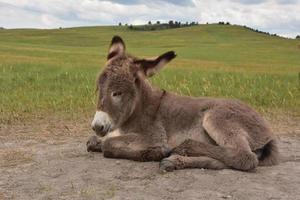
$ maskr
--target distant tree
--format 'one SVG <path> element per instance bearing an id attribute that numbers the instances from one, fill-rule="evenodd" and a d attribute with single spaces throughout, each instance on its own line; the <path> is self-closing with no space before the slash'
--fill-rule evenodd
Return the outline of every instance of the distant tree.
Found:
<path id="1" fill-rule="evenodd" d="M 128 26 L 127 22 L 125 25 L 126 26 Z"/>
<path id="2" fill-rule="evenodd" d="M 160 21 L 157 21 L 156 24 L 160 24 Z"/>
<path id="3" fill-rule="evenodd" d="M 150 20 L 148 23 L 148 25 L 151 25 L 152 24 Z"/>
<path id="4" fill-rule="evenodd" d="M 226 22 L 226 25 L 230 25 L 230 22 Z"/>
<path id="5" fill-rule="evenodd" d="M 300 35 L 298 35 L 297 34 L 296 39 L 300 39 Z"/>
<path id="6" fill-rule="evenodd" d="M 120 21 L 118 25 L 121 26 L 122 26 L 122 23 Z"/>
<path id="7" fill-rule="evenodd" d="M 210 23 L 207 22 L 206 24 L 208 25 Z"/>
<path id="8" fill-rule="evenodd" d="M 133 29 L 133 25 L 131 24 L 130 23 L 129 29 Z"/>
<path id="9" fill-rule="evenodd" d="M 179 24 L 176 20 L 174 23 L 174 27 L 178 27 L 179 25 Z"/>
<path id="10" fill-rule="evenodd" d="M 6 29 L 4 27 L 0 27 L 0 30 Z"/>
<path id="11" fill-rule="evenodd" d="M 174 24 L 173 20 L 170 20 L 168 23 L 170 27 L 173 27 Z"/>
<path id="12" fill-rule="evenodd" d="M 225 23 L 222 21 L 219 22 L 220 25 L 224 25 Z"/>
<path id="13" fill-rule="evenodd" d="M 59 29 L 62 29 L 62 27 L 59 27 Z"/>

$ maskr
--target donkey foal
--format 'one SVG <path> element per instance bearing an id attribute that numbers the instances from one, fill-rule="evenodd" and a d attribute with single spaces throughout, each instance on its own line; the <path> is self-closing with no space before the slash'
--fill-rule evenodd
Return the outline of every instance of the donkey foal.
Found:
<path id="1" fill-rule="evenodd" d="M 126 53 L 124 41 L 118 36 L 114 36 L 110 45 L 105 67 L 97 79 L 98 96 L 97 109 L 92 125 L 93 129 L 100 138 L 92 136 L 87 143 L 87 151 L 103 152 L 104 157 L 129 159 L 139 161 L 160 161 L 160 169 L 168 171 L 187 168 L 202 168 L 217 169 L 232 168 L 245 171 L 254 169 L 257 165 L 274 165 L 278 163 L 278 151 L 275 139 L 266 121 L 255 111 L 238 100 L 206 98 L 196 98 L 177 95 L 154 87 L 148 82 L 147 78 L 157 73 L 167 63 L 177 56 L 172 50 L 154 59 L 140 59 Z"/>

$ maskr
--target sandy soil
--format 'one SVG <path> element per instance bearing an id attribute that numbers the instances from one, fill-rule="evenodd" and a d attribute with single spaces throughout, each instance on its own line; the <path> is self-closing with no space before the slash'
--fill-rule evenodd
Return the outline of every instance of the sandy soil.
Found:
<path id="1" fill-rule="evenodd" d="M 154 162 L 142 163 L 126 160 L 106 159 L 99 153 L 88 153 L 85 148 L 85 144 L 90 132 L 87 121 L 83 121 L 64 123 L 58 120 L 46 120 L 33 124 L 3 125 L 0 129 L 0 199 L 85 199 L 126 199 L 130 200 L 155 199 L 249 199 L 288 199 L 295 200 L 300 198 L 300 124 L 296 123 L 277 130 L 281 131 L 278 137 L 281 153 L 284 158 L 280 165 L 272 167 L 260 167 L 254 172 L 249 173 L 231 170 L 222 170 L 218 171 L 199 169 L 182 170 L 164 174 L 158 172 L 158 163 Z"/>

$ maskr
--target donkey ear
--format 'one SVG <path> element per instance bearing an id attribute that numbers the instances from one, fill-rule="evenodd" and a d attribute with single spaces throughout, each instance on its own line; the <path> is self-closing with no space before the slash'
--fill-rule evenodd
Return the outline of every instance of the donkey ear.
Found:
<path id="1" fill-rule="evenodd" d="M 118 55 L 124 54 L 126 47 L 125 49 L 125 44 L 121 37 L 119 36 L 114 36 L 112 39 L 109 49 L 107 57 L 107 61 L 108 60 Z"/>
<path id="2" fill-rule="evenodd" d="M 176 53 L 174 51 L 170 51 L 163 54 L 155 59 L 151 60 L 145 59 L 135 61 L 135 63 L 140 64 L 140 66 L 142 70 L 146 76 L 150 77 L 157 73 L 159 71 L 169 62 L 176 57 Z"/>

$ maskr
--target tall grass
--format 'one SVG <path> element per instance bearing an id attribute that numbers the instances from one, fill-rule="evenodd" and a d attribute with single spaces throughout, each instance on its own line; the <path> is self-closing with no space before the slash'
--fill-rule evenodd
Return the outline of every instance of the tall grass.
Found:
<path id="1" fill-rule="evenodd" d="M 150 80 L 159 87 L 185 95 L 236 98 L 248 103 L 261 111 L 272 110 L 279 112 L 291 112 L 300 115 L 300 95 L 299 91 L 300 51 L 297 47 L 297 41 L 267 36 L 250 31 L 238 26 L 199 25 L 201 26 L 178 29 L 148 32 L 134 32 L 121 27 L 99 27 L 77 28 L 57 30 L 0 30 L 0 123 L 11 123 L 17 120 L 23 120 L 39 118 L 46 118 L 50 115 L 65 117 L 80 117 L 92 114 L 95 107 L 95 78 L 104 64 L 108 44 L 113 35 L 118 34 L 125 39 L 129 52 L 137 56 L 156 56 L 168 50 L 175 50 L 179 56 L 173 61 L 158 75 Z"/>

